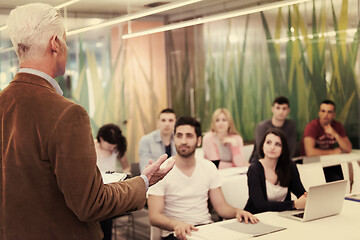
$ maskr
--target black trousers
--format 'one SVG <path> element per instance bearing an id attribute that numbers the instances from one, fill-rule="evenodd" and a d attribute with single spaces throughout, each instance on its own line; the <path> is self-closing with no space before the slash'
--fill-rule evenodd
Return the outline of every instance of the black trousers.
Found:
<path id="1" fill-rule="evenodd" d="M 163 237 L 160 239 L 165 240 L 177 240 L 177 238 L 173 235 L 175 234 L 171 234 L 166 237 Z"/>
<path id="2" fill-rule="evenodd" d="M 110 219 L 105 220 L 101 221 L 100 220 L 100 225 L 102 230 L 104 234 L 103 240 L 111 240 L 112 236 L 112 223 L 113 219 L 112 218 Z"/>

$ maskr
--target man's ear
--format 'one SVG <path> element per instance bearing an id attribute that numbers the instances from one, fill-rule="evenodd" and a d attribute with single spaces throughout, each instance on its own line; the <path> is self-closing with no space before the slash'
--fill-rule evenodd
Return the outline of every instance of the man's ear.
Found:
<path id="1" fill-rule="evenodd" d="M 50 40 L 50 44 L 51 52 L 54 53 L 58 53 L 59 51 L 60 46 L 60 42 L 57 36 L 55 35 L 53 36 L 52 36 Z"/>
<path id="2" fill-rule="evenodd" d="M 202 138 L 200 135 L 197 139 L 197 147 L 200 147 L 201 146 Z"/>

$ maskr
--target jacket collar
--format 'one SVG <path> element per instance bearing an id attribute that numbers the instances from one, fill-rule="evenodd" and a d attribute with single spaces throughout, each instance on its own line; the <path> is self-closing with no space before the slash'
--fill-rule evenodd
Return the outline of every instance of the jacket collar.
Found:
<path id="1" fill-rule="evenodd" d="M 35 69 L 27 68 L 20 68 L 19 73 L 26 73 L 35 75 L 40 77 L 44 79 L 50 83 L 55 91 L 57 93 L 62 96 L 63 94 L 63 92 L 60 87 L 56 80 L 55 81 L 52 77 L 45 73 L 41 71 Z"/>
<path id="2" fill-rule="evenodd" d="M 56 88 L 48 81 L 42 77 L 38 76 L 38 75 L 22 72 L 18 73 L 17 73 L 14 78 L 10 83 L 10 84 L 19 82 L 20 83 L 25 83 L 39 86 L 47 88 L 52 91 L 59 94 L 60 95 L 62 95 L 62 90 L 61 93 L 57 92 Z"/>

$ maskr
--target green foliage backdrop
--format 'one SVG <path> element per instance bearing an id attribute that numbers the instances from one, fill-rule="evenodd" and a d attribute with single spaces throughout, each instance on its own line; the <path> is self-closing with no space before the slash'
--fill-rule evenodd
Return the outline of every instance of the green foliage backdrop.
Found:
<path id="1" fill-rule="evenodd" d="M 328 97 L 337 103 L 337 119 L 343 123 L 354 146 L 359 147 L 359 86 L 356 68 L 358 68 L 359 28 L 359 17 L 349 16 L 350 7 L 358 4 L 354 1 L 342 0 L 340 9 L 335 9 L 333 1 L 315 1 L 288 7 L 269 12 L 264 12 L 180 30 L 187 35 L 187 41 L 169 43 L 170 52 L 182 51 L 181 60 L 178 55 L 171 55 L 169 70 L 177 69 L 177 73 L 170 81 L 173 90 L 172 99 L 175 109 L 179 112 L 189 114 L 187 98 L 183 96 L 194 88 L 195 102 L 195 116 L 201 120 L 204 132 L 209 130 L 211 114 L 218 107 L 228 108 L 232 113 L 237 127 L 245 141 L 253 141 L 255 125 L 262 120 L 270 118 L 272 101 L 276 96 L 284 95 L 289 98 L 291 106 L 290 118 L 296 121 L 299 140 L 307 123 L 317 117 L 320 102 Z M 349 22 L 356 23 L 356 34 L 349 35 Z M 181 94 L 175 92 L 181 83 Z M 170 35 L 178 36 L 180 32 L 174 31 Z M 310 19 L 304 12 L 311 15 Z"/>

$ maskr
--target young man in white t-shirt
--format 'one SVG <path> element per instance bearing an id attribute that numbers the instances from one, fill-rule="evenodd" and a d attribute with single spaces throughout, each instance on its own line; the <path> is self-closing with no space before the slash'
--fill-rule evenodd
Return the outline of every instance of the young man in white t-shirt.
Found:
<path id="1" fill-rule="evenodd" d="M 196 225 L 206 224 L 211 222 L 211 217 L 208 207 L 208 198 L 210 198 L 212 205 L 218 214 L 224 218 L 236 218 L 240 221 L 255 223 L 258 221 L 251 213 L 238 209 L 232 207 L 226 203 L 221 188 L 221 182 L 215 165 L 210 162 L 203 159 L 195 159 L 195 152 L 196 148 L 201 142 L 201 127 L 199 122 L 193 118 L 189 117 L 180 117 L 176 122 L 174 140 L 177 154 L 166 161 L 175 161 L 175 166 L 165 178 L 150 188 L 148 193 L 149 195 L 148 199 L 149 217 L 151 225 L 158 227 L 162 229 L 162 239 L 187 239 L 186 236 L 197 230 Z"/>

